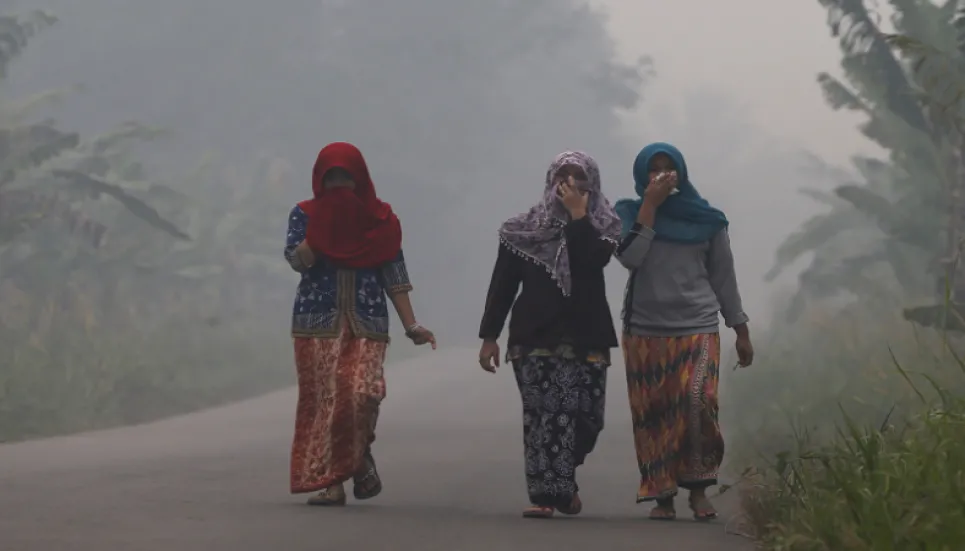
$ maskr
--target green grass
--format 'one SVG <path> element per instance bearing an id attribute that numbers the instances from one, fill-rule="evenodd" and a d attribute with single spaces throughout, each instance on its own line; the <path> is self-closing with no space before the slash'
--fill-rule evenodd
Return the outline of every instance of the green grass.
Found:
<path id="1" fill-rule="evenodd" d="M 781 454 L 778 459 L 753 472 L 743 490 L 743 504 L 753 533 L 766 549 L 777 551 L 952 551 L 965 547 L 965 525 L 962 521 L 965 505 L 965 406 L 958 400 L 941 410 L 934 410 L 911 421 L 900 429 L 892 427 L 865 427 L 849 424 L 831 441 L 822 445 L 813 444 L 802 438 L 795 452 Z"/>
<path id="2" fill-rule="evenodd" d="M 777 551 L 948 551 L 965 549 L 965 437 L 965 368 L 954 350 L 962 347 L 953 337 L 917 330 L 898 319 L 852 308 L 832 317 L 814 317 L 792 327 L 776 327 L 754 367 L 729 381 L 722 410 L 729 435 L 732 468 L 744 473 L 740 487 L 746 520 L 745 529 L 766 549 Z"/>
<path id="3" fill-rule="evenodd" d="M 860 425 L 875 425 L 890 414 L 896 420 L 915 416 L 921 408 L 920 390 L 929 401 L 939 398 L 932 381 L 939 387 L 965 390 L 965 377 L 945 353 L 942 336 L 915 328 L 895 314 L 890 317 L 856 307 L 843 311 L 818 313 L 793 325 L 778 324 L 767 334 L 759 336 L 755 342 L 758 353 L 752 368 L 724 373 L 721 392 L 721 420 L 731 446 L 728 455 L 731 463 L 745 465 L 758 459 L 762 453 L 770 456 L 796 446 L 793 427 L 809 432 L 813 441 L 832 438 L 842 420 L 841 410 Z M 903 374 L 895 365 L 914 366 Z M 906 376 L 911 378 L 915 386 L 909 385 Z"/>

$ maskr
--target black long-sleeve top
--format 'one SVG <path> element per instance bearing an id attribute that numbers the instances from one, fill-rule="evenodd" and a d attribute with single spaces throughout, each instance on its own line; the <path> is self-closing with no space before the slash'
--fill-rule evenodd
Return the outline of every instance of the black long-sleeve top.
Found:
<path id="1" fill-rule="evenodd" d="M 604 268 L 609 262 L 616 246 L 604 240 L 586 216 L 568 224 L 564 230 L 568 249 L 571 273 L 571 295 L 566 297 L 544 267 L 516 254 L 507 246 L 501 243 L 493 272 L 479 333 L 480 339 L 497 340 L 502 332 L 507 316 L 512 311 L 509 327 L 508 347 L 553 348 L 564 343 L 585 350 L 606 350 L 619 346 L 605 290 Z M 520 284 L 523 288 L 517 299 Z"/>

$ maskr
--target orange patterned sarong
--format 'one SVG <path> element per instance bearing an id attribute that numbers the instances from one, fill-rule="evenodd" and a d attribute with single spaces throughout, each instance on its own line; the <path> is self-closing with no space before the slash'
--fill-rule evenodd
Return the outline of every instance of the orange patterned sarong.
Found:
<path id="1" fill-rule="evenodd" d="M 339 338 L 317 338 L 297 337 L 293 338 L 298 382 L 298 400 L 291 460 L 290 485 L 292 494 L 315 492 L 350 479 L 362 468 L 364 455 L 373 441 L 379 406 L 385 395 L 385 381 L 383 375 L 383 363 L 388 343 L 353 336 L 348 323 L 344 323 Z"/>
<path id="2" fill-rule="evenodd" d="M 624 335 L 622 344 L 625 360 L 635 447 L 641 476 L 637 502 L 666 498 L 675 495 L 679 488 L 694 489 L 715 485 L 724 452 L 724 443 L 718 422 L 718 393 L 720 342 L 720 334 L 713 333 L 678 337 L 647 337 Z"/>

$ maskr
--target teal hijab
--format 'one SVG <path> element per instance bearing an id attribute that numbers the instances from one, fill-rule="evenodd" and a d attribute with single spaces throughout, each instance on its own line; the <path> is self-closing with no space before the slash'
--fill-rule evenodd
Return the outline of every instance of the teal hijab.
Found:
<path id="1" fill-rule="evenodd" d="M 709 241 L 720 231 L 728 227 L 729 223 L 724 213 L 710 205 L 708 201 L 701 196 L 690 181 L 685 160 L 681 152 L 671 144 L 656 141 L 641 150 L 634 161 L 633 170 L 637 199 L 623 199 L 616 202 L 614 208 L 621 219 L 623 236 L 627 235 L 634 224 L 643 202 L 644 191 L 649 183 L 649 166 L 653 157 L 661 153 L 670 157 L 678 173 L 678 193 L 669 196 L 657 210 L 653 229 L 657 240 L 686 244 L 695 244 Z"/>

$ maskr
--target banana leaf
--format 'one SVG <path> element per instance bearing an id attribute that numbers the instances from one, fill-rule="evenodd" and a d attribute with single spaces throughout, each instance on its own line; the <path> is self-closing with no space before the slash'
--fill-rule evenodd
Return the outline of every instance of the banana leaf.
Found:
<path id="1" fill-rule="evenodd" d="M 156 209 L 139 198 L 135 197 L 119 186 L 93 178 L 84 173 L 72 170 L 53 170 L 54 176 L 67 180 L 70 184 L 93 192 L 102 193 L 113 198 L 124 206 L 133 214 L 150 225 L 180 240 L 190 241 L 191 237 L 171 222 L 163 218 Z"/>

